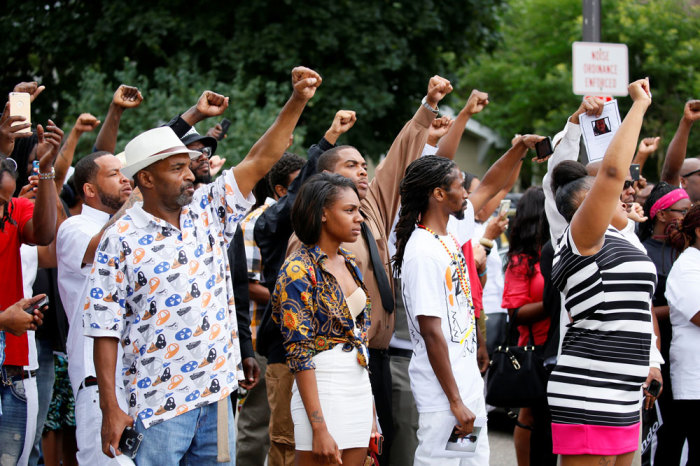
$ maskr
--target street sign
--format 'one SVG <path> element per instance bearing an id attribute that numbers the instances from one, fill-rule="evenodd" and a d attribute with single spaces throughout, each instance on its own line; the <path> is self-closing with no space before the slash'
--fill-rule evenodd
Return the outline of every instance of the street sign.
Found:
<path id="1" fill-rule="evenodd" d="M 574 42 L 572 46 L 572 72 L 573 92 L 577 95 L 601 95 L 624 96 L 628 94 L 627 88 L 629 83 L 628 64 L 628 50 L 625 44 L 602 43 L 592 42 Z"/>

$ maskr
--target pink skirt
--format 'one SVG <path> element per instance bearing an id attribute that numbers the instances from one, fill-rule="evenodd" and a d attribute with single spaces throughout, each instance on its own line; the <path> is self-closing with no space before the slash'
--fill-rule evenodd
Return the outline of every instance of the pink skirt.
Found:
<path id="1" fill-rule="evenodd" d="M 563 455 L 619 455 L 638 450 L 639 436 L 640 423 L 627 426 L 605 426 L 574 424 L 564 424 L 552 423 L 553 453 Z"/>

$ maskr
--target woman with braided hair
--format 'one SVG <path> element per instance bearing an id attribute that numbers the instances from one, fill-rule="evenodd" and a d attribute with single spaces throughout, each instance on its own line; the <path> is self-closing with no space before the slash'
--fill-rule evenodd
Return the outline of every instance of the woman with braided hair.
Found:
<path id="1" fill-rule="evenodd" d="M 700 284 L 700 205 L 694 205 L 687 213 L 681 222 L 673 223 L 669 226 L 669 241 L 677 251 L 683 251 L 675 262 L 668 276 L 666 287 L 666 295 L 670 309 L 670 320 L 673 334 L 670 347 L 670 378 L 673 385 L 673 399 L 670 404 L 674 419 L 684 419 L 676 427 L 681 444 L 687 438 L 688 450 L 688 464 L 700 464 L 700 429 L 694 420 L 700 413 L 700 354 L 697 350 L 697 342 L 700 338 L 700 293 L 694 291 Z"/>

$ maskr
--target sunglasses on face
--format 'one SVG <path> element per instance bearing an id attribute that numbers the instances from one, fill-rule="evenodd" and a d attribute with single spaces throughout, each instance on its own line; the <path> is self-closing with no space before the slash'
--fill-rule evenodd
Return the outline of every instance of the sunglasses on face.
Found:
<path id="1" fill-rule="evenodd" d="M 669 209 L 665 209 L 665 210 L 674 212 L 679 213 L 683 216 L 685 216 L 689 210 L 689 208 L 681 209 L 667 208 Z"/>
<path id="2" fill-rule="evenodd" d="M 625 180 L 623 188 L 624 190 L 628 190 L 629 189 L 633 186 L 634 182 L 633 180 Z"/>
<path id="3" fill-rule="evenodd" d="M 194 150 L 201 153 L 203 155 L 208 158 L 211 158 L 213 154 L 212 153 L 212 148 L 210 147 L 201 147 L 203 148 L 193 149 Z"/>
<path id="4" fill-rule="evenodd" d="M 686 178 L 694 175 L 700 173 L 700 169 L 698 169 L 687 173 L 683 175 L 681 175 L 681 177 Z"/>

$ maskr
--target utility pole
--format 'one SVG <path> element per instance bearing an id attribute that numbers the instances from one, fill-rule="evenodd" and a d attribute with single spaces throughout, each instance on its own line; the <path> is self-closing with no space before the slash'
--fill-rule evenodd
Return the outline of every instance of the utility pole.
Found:
<path id="1" fill-rule="evenodd" d="M 600 4 L 602 0 L 582 0 L 583 4 L 583 42 L 600 42 L 600 34 L 601 30 L 600 21 Z"/>

